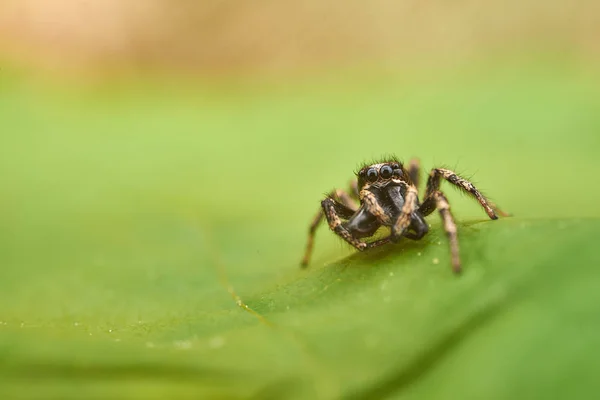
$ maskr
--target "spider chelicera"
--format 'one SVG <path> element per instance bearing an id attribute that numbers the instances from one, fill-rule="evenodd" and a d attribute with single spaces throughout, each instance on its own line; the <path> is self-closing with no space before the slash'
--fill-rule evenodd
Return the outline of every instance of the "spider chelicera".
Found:
<path id="1" fill-rule="evenodd" d="M 304 268 L 308 265 L 312 251 L 315 232 L 324 215 L 333 232 L 357 249 L 361 251 L 392 242 L 397 242 L 403 237 L 415 240 L 421 239 L 429 230 L 424 218 L 438 208 L 449 240 L 453 270 L 458 273 L 461 269 L 456 224 L 450 210 L 450 206 L 446 197 L 439 189 L 442 178 L 477 200 L 491 220 L 498 219 L 497 213 L 503 216 L 508 216 L 489 200 L 470 182 L 450 170 L 442 168 L 433 168 L 429 175 L 424 199 L 422 203 L 418 200 L 419 162 L 414 158 L 406 169 L 398 159 L 390 159 L 362 167 L 356 174 L 357 180 L 352 181 L 350 194 L 340 189 L 332 191 L 321 203 L 322 208 L 315 217 L 310 227 L 305 253 L 301 263 Z M 382 226 L 388 227 L 391 231 L 389 236 L 368 243 L 360 240 L 373 235 Z M 354 200 L 359 200 L 358 206 Z"/>

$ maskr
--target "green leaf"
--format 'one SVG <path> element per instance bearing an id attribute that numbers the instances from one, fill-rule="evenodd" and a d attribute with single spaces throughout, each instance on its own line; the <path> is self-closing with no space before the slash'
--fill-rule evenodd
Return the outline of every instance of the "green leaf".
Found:
<path id="1" fill-rule="evenodd" d="M 102 91 L 47 88 L 32 90 L 23 77 L 12 79 L 0 97 L 0 118 L 8 128 L 0 138 L 3 187 L 0 205 L 0 394 L 4 398 L 20 397 L 101 398 L 389 398 L 590 398 L 597 390 L 600 271 L 595 241 L 600 235 L 596 186 L 600 93 L 598 80 L 578 67 L 540 63 L 484 66 L 472 69 L 421 75 L 407 72 L 402 79 L 388 76 L 375 81 L 353 76 L 342 82 L 324 76 L 305 86 L 279 86 L 274 83 L 249 84 L 232 93 L 225 87 L 161 88 L 150 82 Z M 317 234 L 313 263 L 306 271 L 299 268 L 307 227 L 325 191 L 345 186 L 358 162 L 392 152 L 405 159 L 419 155 L 425 170 L 443 163 L 475 178 L 477 185 L 515 216 L 490 222 L 477 204 L 446 187 L 458 224 L 464 273 L 457 277 L 451 272 L 447 243 L 437 214 L 430 215 L 431 232 L 424 238 L 357 254 L 322 227 Z"/>

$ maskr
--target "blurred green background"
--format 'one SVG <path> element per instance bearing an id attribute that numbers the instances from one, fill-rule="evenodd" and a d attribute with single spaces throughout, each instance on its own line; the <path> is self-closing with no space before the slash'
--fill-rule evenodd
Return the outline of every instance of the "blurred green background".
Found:
<path id="1" fill-rule="evenodd" d="M 196 6 L 186 2 L 48 2 L 7 0 L 0 8 L 0 234 L 0 395 L 4 398 L 464 398 L 592 398 L 597 389 L 600 276 L 596 241 L 600 234 L 597 179 L 600 136 L 599 14 L 595 2 L 463 2 L 451 5 L 440 2 L 257 2 L 215 1 Z M 345 188 L 358 163 L 392 153 L 405 160 L 418 156 L 425 171 L 443 164 L 471 178 L 513 217 L 490 222 L 476 203 L 446 187 L 459 228 L 464 275 L 452 275 L 447 244 L 436 213 L 430 216 L 431 233 L 420 242 L 406 242 L 357 255 L 323 227 L 318 231 L 312 267 L 299 270 L 308 225 L 324 194 L 335 187 Z"/>

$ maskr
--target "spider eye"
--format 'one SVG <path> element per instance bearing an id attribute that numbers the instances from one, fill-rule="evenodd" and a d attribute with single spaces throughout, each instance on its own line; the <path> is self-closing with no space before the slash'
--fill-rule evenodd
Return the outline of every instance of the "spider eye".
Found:
<path id="1" fill-rule="evenodd" d="M 368 181 L 373 182 L 377 180 L 378 176 L 378 174 L 375 168 L 371 168 L 367 170 L 366 175 Z"/>
<path id="2" fill-rule="evenodd" d="M 388 179 L 392 177 L 393 172 L 392 168 L 388 165 L 384 165 L 380 170 L 380 174 L 383 179 Z"/>

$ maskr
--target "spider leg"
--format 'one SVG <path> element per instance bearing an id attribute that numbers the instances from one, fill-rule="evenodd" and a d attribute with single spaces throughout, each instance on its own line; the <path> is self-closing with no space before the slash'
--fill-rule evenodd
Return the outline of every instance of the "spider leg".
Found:
<path id="1" fill-rule="evenodd" d="M 334 201 L 334 206 L 337 214 L 346 219 L 351 217 L 355 213 L 358 208 L 349 194 L 340 189 L 336 189 L 326 197 L 333 200 L 332 198 L 338 198 L 341 202 Z M 316 230 L 320 224 L 324 216 L 324 210 L 322 207 L 314 217 L 312 223 L 310 224 L 307 242 L 304 255 L 301 262 L 301 267 L 306 267 L 309 263 L 312 252 Z"/>
<path id="2" fill-rule="evenodd" d="M 390 217 L 386 213 L 382 206 L 379 203 L 375 195 L 370 191 L 364 189 L 360 191 L 359 196 L 368 212 L 377 218 L 382 225 L 391 225 Z"/>
<path id="3" fill-rule="evenodd" d="M 389 236 L 376 240 L 375 241 L 366 243 L 366 249 L 369 249 L 377 247 L 390 243 L 392 240 L 391 241 L 391 236 Z"/>
<path id="4" fill-rule="evenodd" d="M 342 223 L 339 216 L 346 217 L 337 211 L 344 210 L 343 205 L 338 203 L 332 198 L 328 197 L 321 202 L 322 208 L 331 230 L 339 236 L 358 250 L 362 251 L 367 248 L 367 244 L 361 241 L 352 234 Z"/>
<path id="5" fill-rule="evenodd" d="M 407 188 L 405 196 L 405 201 L 401 211 L 396 220 L 392 226 L 390 239 L 396 243 L 403 235 L 406 229 L 410 226 L 412 218 L 412 214 L 417 210 L 418 206 L 418 196 L 416 187 L 410 184 Z"/>
<path id="6" fill-rule="evenodd" d="M 415 187 L 419 188 L 420 178 L 420 163 L 419 159 L 415 158 L 411 159 L 408 166 L 408 170 L 409 176 L 411 180 Z"/>
<path id="7" fill-rule="evenodd" d="M 436 209 L 436 198 L 432 194 L 440 188 L 441 179 L 443 178 L 463 191 L 467 192 L 471 196 L 476 199 L 486 212 L 490 219 L 498 219 L 496 212 L 504 217 L 510 215 L 500 210 L 495 204 L 491 202 L 470 182 L 450 170 L 441 168 L 436 168 L 431 171 L 427 182 L 427 186 L 424 201 L 419 210 L 426 216 Z"/>
<path id="8" fill-rule="evenodd" d="M 431 193 L 431 197 L 434 201 L 442 219 L 445 231 L 448 237 L 450 248 L 453 270 L 456 274 L 461 272 L 461 266 L 459 254 L 459 249 L 456 224 L 450 210 L 450 206 L 448 201 L 444 194 L 440 191 L 435 191 Z"/>
<path id="9" fill-rule="evenodd" d="M 358 200 L 359 198 L 359 196 L 358 181 L 355 179 L 351 181 L 349 185 L 350 187 L 350 196 L 354 199 Z"/>

